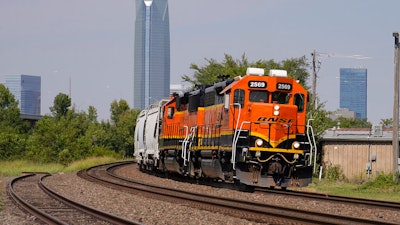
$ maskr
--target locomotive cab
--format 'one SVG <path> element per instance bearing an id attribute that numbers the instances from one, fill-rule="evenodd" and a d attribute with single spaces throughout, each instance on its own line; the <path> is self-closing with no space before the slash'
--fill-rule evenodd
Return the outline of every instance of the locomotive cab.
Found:
<path id="1" fill-rule="evenodd" d="M 272 70 L 269 77 L 261 76 L 259 74 L 253 75 L 251 71 L 230 90 L 224 90 L 226 96 L 234 95 L 226 98 L 234 114 L 231 123 L 234 130 L 232 149 L 233 157 L 232 163 L 235 170 L 236 178 L 242 183 L 251 186 L 280 186 L 284 188 L 291 186 L 305 186 L 311 182 L 311 168 L 309 160 L 310 153 L 309 142 L 306 136 L 306 107 L 307 91 L 291 78 L 287 78 L 286 71 Z"/>

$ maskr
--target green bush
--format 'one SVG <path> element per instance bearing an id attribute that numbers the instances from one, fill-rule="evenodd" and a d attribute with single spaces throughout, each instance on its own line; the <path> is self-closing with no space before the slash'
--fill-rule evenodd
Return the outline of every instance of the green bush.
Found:
<path id="1" fill-rule="evenodd" d="M 323 175 L 323 177 L 327 179 L 327 181 L 331 182 L 340 181 L 345 181 L 347 180 L 344 174 L 343 175 L 343 171 L 339 165 L 335 165 L 329 164 L 325 169 Z"/>
<path id="2" fill-rule="evenodd" d="M 58 156 L 58 160 L 62 165 L 66 166 L 72 162 L 73 160 L 73 156 L 69 150 L 67 149 L 65 149 L 60 152 L 59 152 Z"/>
<path id="3" fill-rule="evenodd" d="M 392 172 L 388 174 L 380 174 L 373 180 L 367 182 L 367 183 L 360 185 L 357 189 L 361 191 L 366 190 L 376 189 L 382 192 L 391 191 L 400 191 L 400 185 L 398 181 L 394 181 Z"/>

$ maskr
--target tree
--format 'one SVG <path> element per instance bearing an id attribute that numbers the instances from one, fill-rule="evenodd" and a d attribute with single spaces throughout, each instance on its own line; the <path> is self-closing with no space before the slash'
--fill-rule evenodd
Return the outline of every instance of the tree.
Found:
<path id="1" fill-rule="evenodd" d="M 88 119 L 92 122 L 94 123 L 97 122 L 98 115 L 97 112 L 96 108 L 93 106 L 89 106 L 88 111 Z"/>
<path id="2" fill-rule="evenodd" d="M 288 71 L 288 76 L 294 78 L 294 79 L 299 80 L 300 84 L 306 88 L 306 89 L 310 89 L 309 88 L 306 84 L 307 79 L 309 78 L 309 74 L 307 70 L 307 69 L 309 65 L 305 56 L 303 56 L 299 58 L 294 58 L 283 60 L 281 63 L 281 67 L 278 68 L 280 68 Z"/>
<path id="3" fill-rule="evenodd" d="M 20 124 L 21 123 L 20 114 L 20 110 L 18 106 L 18 102 L 14 97 L 7 87 L 6 87 L 2 84 L 0 84 L 0 123 L 1 127 L 9 127 L 9 126 L 13 127 Z"/>
<path id="4" fill-rule="evenodd" d="M 372 126 L 371 122 L 367 121 L 367 118 L 361 118 L 363 119 L 357 118 L 350 118 L 340 117 L 335 120 L 332 121 L 331 126 L 339 126 L 342 128 L 371 128 Z"/>
<path id="5" fill-rule="evenodd" d="M 203 85 L 212 84 L 219 81 L 218 75 L 229 75 L 229 78 L 233 78 L 237 76 L 245 75 L 246 71 L 248 67 L 252 67 L 263 68 L 267 71 L 271 69 L 282 69 L 287 70 L 288 76 L 298 80 L 304 87 L 309 76 L 307 69 L 309 64 L 308 63 L 305 56 L 299 58 L 295 58 L 284 60 L 281 62 L 276 62 L 273 60 L 260 60 L 253 62 L 248 62 L 245 54 L 242 55 L 241 59 L 235 59 L 230 55 L 224 53 L 224 58 L 221 63 L 214 59 L 209 59 L 205 58 L 206 62 L 207 62 L 205 66 L 199 66 L 193 63 L 190 65 L 190 69 L 194 70 L 193 78 L 187 75 L 182 75 L 183 81 L 191 83 L 193 86 L 198 85 Z"/>
<path id="6" fill-rule="evenodd" d="M 329 112 L 324 109 L 325 105 L 324 103 L 318 103 L 315 107 L 310 101 L 307 107 L 308 109 L 307 116 L 307 120 L 312 119 L 311 123 L 314 133 L 316 137 L 317 144 L 319 144 L 322 136 L 325 131 L 330 127 L 331 127 L 332 121 L 328 116 L 329 116 Z M 320 101 L 316 101 L 314 102 L 318 102 Z"/>
<path id="7" fill-rule="evenodd" d="M 22 155 L 25 150 L 25 146 L 26 136 L 25 134 L 28 130 L 28 126 L 25 125 L 20 118 L 20 110 L 18 107 L 18 101 L 14 97 L 10 91 L 2 84 L 0 84 L 0 159 L 4 160 L 9 159 L 16 158 Z"/>
<path id="8" fill-rule="evenodd" d="M 91 136 L 97 133 L 94 129 L 101 129 L 97 122 L 93 122 L 86 112 L 76 112 L 74 108 L 68 110 L 65 116 L 57 117 L 46 116 L 37 122 L 35 128 L 30 136 L 28 140 L 28 150 L 26 154 L 27 158 L 41 163 L 58 162 L 66 165 L 70 162 L 90 156 L 96 151 L 96 137 Z"/>
<path id="9" fill-rule="evenodd" d="M 106 132 L 107 136 L 107 146 L 112 150 L 125 156 L 130 156 L 133 154 L 134 138 L 134 132 L 136 124 L 136 118 L 140 111 L 139 110 L 131 109 L 125 100 L 119 100 L 118 103 L 115 99 L 112 103 L 110 107 L 111 117 L 112 124 L 102 123 L 103 128 Z"/>
<path id="10" fill-rule="evenodd" d="M 120 151 L 123 151 L 125 157 L 126 156 L 133 156 L 134 144 L 134 133 L 136 125 L 136 119 L 140 112 L 139 110 L 132 109 L 130 110 L 124 112 L 126 113 L 121 114 L 117 128 L 119 132 L 123 138 L 122 147 L 121 145 Z"/>
<path id="11" fill-rule="evenodd" d="M 381 119 L 380 126 L 381 124 L 383 128 L 392 128 L 393 126 L 393 120 L 392 118 L 388 118 L 386 119 Z"/>
<path id="12" fill-rule="evenodd" d="M 130 108 L 126 100 L 125 100 L 122 99 L 117 102 L 115 99 L 111 104 L 110 110 L 111 114 L 111 121 L 115 123 L 113 124 L 118 124 L 120 116 L 125 112 L 129 110 Z"/>
<path id="13" fill-rule="evenodd" d="M 55 98 L 53 102 L 53 106 L 51 107 L 50 108 L 51 113 L 52 112 L 55 117 L 59 119 L 61 117 L 66 116 L 67 113 L 71 104 L 71 98 L 67 95 L 63 93 L 59 93 Z"/>

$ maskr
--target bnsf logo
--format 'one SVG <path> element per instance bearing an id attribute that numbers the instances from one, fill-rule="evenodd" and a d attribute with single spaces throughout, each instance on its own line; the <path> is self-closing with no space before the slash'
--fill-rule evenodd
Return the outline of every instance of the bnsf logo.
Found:
<path id="1" fill-rule="evenodd" d="M 294 119 L 281 118 L 265 117 L 260 117 L 256 120 L 262 122 L 273 122 L 286 123 L 290 123 L 294 122 Z"/>

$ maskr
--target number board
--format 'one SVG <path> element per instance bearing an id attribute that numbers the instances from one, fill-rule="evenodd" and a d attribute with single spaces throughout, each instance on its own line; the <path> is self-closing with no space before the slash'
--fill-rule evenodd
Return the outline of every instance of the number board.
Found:
<path id="1" fill-rule="evenodd" d="M 251 88 L 265 88 L 267 87 L 267 83 L 264 81 L 249 81 L 248 83 L 248 87 Z"/>
<path id="2" fill-rule="evenodd" d="M 288 83 L 277 83 L 276 89 L 278 90 L 282 90 L 291 91 L 292 89 L 292 84 Z"/>

